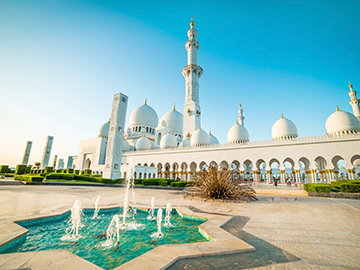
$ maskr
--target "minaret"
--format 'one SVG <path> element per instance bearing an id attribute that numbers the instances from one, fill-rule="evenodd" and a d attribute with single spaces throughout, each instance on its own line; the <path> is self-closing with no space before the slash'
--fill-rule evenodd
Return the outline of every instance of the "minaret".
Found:
<path id="1" fill-rule="evenodd" d="M 360 109 L 359 105 L 360 99 L 357 99 L 356 94 L 357 92 L 353 90 L 353 86 L 351 84 L 349 80 L 349 86 L 350 90 L 348 94 L 349 95 L 351 100 L 349 102 L 352 107 L 353 113 L 360 121 Z"/>
<path id="2" fill-rule="evenodd" d="M 52 136 L 47 136 L 46 141 L 44 148 L 43 153 L 41 164 L 41 168 L 44 169 L 48 166 L 50 155 L 51 150 L 54 137 Z"/>
<path id="3" fill-rule="evenodd" d="M 244 126 L 244 119 L 245 117 L 243 115 L 243 111 L 241 103 L 239 103 L 239 108 L 238 112 L 239 114 L 238 119 L 238 123 L 243 126 Z"/>
<path id="4" fill-rule="evenodd" d="M 196 39 L 197 35 L 197 30 L 194 28 L 195 24 L 192 17 L 192 20 L 190 24 L 191 28 L 189 29 L 187 34 L 189 38 L 187 42 L 185 47 L 188 52 L 188 65 L 183 68 L 182 73 L 186 81 L 185 92 L 185 99 L 183 119 L 183 135 L 191 134 L 198 129 L 199 125 L 201 124 L 200 119 L 201 110 L 199 102 L 199 79 L 202 75 L 203 71 L 201 67 L 197 65 L 197 52 L 199 48 L 199 43 Z"/>
<path id="5" fill-rule="evenodd" d="M 23 157 L 22 164 L 24 165 L 28 165 L 28 162 L 31 150 L 32 145 L 32 141 L 27 141 L 26 146 Z"/>

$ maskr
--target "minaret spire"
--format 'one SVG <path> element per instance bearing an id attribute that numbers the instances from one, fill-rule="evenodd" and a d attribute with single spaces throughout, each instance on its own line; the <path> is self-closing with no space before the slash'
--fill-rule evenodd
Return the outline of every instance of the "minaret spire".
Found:
<path id="1" fill-rule="evenodd" d="M 199 99 L 199 79 L 203 72 L 202 68 L 197 64 L 197 52 L 199 48 L 199 43 L 196 39 L 197 35 L 197 30 L 193 27 L 195 27 L 193 16 L 190 25 L 191 28 L 189 29 L 187 34 L 189 39 L 186 43 L 185 47 L 188 53 L 187 61 L 187 65 L 183 68 L 182 73 L 186 81 L 185 88 L 185 99 L 183 119 L 183 134 L 193 133 L 199 127 L 200 123 L 200 117 L 201 111 Z"/>
<path id="2" fill-rule="evenodd" d="M 243 115 L 243 111 L 241 103 L 239 101 L 239 108 L 238 112 L 239 114 L 238 118 L 238 122 L 240 125 L 244 125 L 244 119 L 245 117 Z"/>
<path id="3" fill-rule="evenodd" d="M 360 99 L 357 99 L 357 93 L 354 89 L 353 91 L 353 85 L 352 85 L 349 80 L 349 87 L 350 91 L 348 92 L 348 96 L 349 94 L 351 100 L 349 102 L 352 107 L 353 113 L 360 121 L 360 106 L 359 108 Z"/>

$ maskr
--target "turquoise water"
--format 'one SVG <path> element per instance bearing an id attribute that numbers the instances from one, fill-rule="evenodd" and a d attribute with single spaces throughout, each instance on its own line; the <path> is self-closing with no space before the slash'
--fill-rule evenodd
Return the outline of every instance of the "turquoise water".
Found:
<path id="1" fill-rule="evenodd" d="M 108 210 L 100 210 L 97 220 L 92 219 L 94 210 L 85 210 L 82 219 L 83 227 L 79 230 L 80 238 L 75 242 L 61 240 L 69 226 L 70 213 L 68 213 L 52 221 L 48 219 L 44 219 L 44 223 L 37 219 L 35 226 L 29 223 L 18 223 L 29 230 L 24 243 L 16 248 L 7 251 L 7 253 L 47 250 L 54 249 L 65 249 L 105 269 L 112 269 L 160 245 L 167 244 L 176 244 L 208 241 L 198 232 L 197 226 L 206 220 L 197 220 L 182 218 L 173 210 L 171 220 L 172 228 L 162 227 L 163 238 L 152 238 L 151 235 L 157 231 L 157 225 L 156 220 L 147 220 L 147 212 L 137 210 L 137 214 L 130 214 L 126 222 L 128 225 L 125 229 L 120 231 L 120 243 L 108 248 L 101 247 L 106 240 L 105 234 L 107 229 L 114 214 L 121 214 L 122 208 Z M 163 222 L 165 215 L 165 210 L 163 210 Z M 137 227 L 137 229 L 131 229 L 131 227 Z"/>

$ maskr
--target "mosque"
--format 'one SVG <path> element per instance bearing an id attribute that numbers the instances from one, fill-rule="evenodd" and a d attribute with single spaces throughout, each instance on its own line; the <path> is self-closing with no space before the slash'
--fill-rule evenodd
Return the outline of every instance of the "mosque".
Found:
<path id="1" fill-rule="evenodd" d="M 90 169 L 95 173 L 100 173 L 109 178 L 130 176 L 129 166 L 136 167 L 131 172 L 135 178 L 143 179 L 156 177 L 175 178 L 189 181 L 199 171 L 211 165 L 230 166 L 234 172 L 247 179 L 270 182 L 276 177 L 282 181 L 289 179 L 295 182 L 304 181 L 311 183 L 337 180 L 340 176 L 351 179 L 360 178 L 360 117 L 359 100 L 353 87 L 349 82 L 349 93 L 353 114 L 339 109 L 329 116 L 325 124 L 327 134 L 313 137 L 299 137 L 296 125 L 282 115 L 272 126 L 272 140 L 250 141 L 248 132 L 245 126 L 242 106 L 239 103 L 238 116 L 235 124 L 227 131 L 227 144 L 221 144 L 214 135 L 201 129 L 200 84 L 200 80 L 203 70 L 197 63 L 197 54 L 200 43 L 196 40 L 197 32 L 193 18 L 187 34 L 189 39 L 185 46 L 188 53 L 187 64 L 182 71 L 185 81 L 185 102 L 181 113 L 174 108 L 159 119 L 157 113 L 146 101 L 131 112 L 128 127 L 124 128 L 125 122 L 127 97 L 120 93 L 114 96 L 111 119 L 100 127 L 97 138 L 80 141 L 78 156 L 73 156 L 74 167 L 78 170 Z M 342 160 L 342 173 L 339 165 Z M 109 169 L 113 173 L 106 173 Z"/>

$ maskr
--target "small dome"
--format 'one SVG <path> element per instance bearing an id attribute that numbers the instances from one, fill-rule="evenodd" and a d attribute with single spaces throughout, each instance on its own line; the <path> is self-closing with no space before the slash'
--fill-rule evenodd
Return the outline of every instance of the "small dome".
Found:
<path id="1" fill-rule="evenodd" d="M 194 132 L 191 137 L 190 141 L 190 145 L 194 147 L 194 146 L 209 145 L 209 136 L 205 131 L 200 128 Z"/>
<path id="2" fill-rule="evenodd" d="M 109 121 L 105 123 L 99 128 L 99 129 L 97 137 L 99 138 L 103 137 L 101 138 L 108 138 L 109 129 L 110 125 L 110 121 Z"/>
<path id="3" fill-rule="evenodd" d="M 122 151 L 130 151 L 131 149 L 130 144 L 125 140 L 123 140 L 122 143 Z"/>
<path id="4" fill-rule="evenodd" d="M 356 167 L 360 167 L 360 159 L 356 159 L 355 161 L 354 159 L 353 166 Z"/>
<path id="5" fill-rule="evenodd" d="M 177 140 L 173 134 L 169 133 L 165 135 L 161 138 L 160 144 L 160 148 L 162 149 L 169 148 L 173 148 L 177 147 Z"/>
<path id="6" fill-rule="evenodd" d="M 287 139 L 294 138 L 298 137 L 298 133 L 296 125 L 291 121 L 290 120 L 283 117 L 283 114 L 280 119 L 275 122 L 272 128 L 272 137 L 274 140 L 279 139 Z"/>
<path id="7" fill-rule="evenodd" d="M 360 121 L 352 114 L 345 111 L 338 110 L 334 112 L 334 113 L 330 115 L 326 121 L 325 125 L 327 134 L 330 135 L 334 135 L 340 133 L 353 133 L 360 132 Z"/>
<path id="8" fill-rule="evenodd" d="M 181 142 L 179 145 L 179 148 L 188 147 L 190 147 L 191 146 L 190 141 L 190 137 L 188 137 L 182 141 Z"/>
<path id="9" fill-rule="evenodd" d="M 151 149 L 151 143 L 149 139 L 145 137 L 141 137 L 136 143 L 136 149 L 139 150 L 147 150 Z"/>
<path id="10" fill-rule="evenodd" d="M 172 131 L 170 132 L 182 133 L 183 127 L 183 115 L 179 112 L 175 110 L 175 107 L 174 110 L 168 112 L 163 116 L 162 117 L 159 122 L 159 127 L 163 126 L 167 127 Z"/>
<path id="11" fill-rule="evenodd" d="M 219 142 L 217 138 L 213 135 L 212 135 L 210 131 L 209 136 L 209 144 L 211 145 L 215 145 L 219 144 Z"/>
<path id="12" fill-rule="evenodd" d="M 156 127 L 158 123 L 158 118 L 157 114 L 153 108 L 149 106 L 145 103 L 144 105 L 139 106 L 133 110 L 131 114 L 130 113 L 129 124 L 130 126 L 137 125 L 145 125 L 153 127 Z"/>
<path id="13" fill-rule="evenodd" d="M 227 140 L 229 144 L 235 143 L 248 142 L 249 140 L 249 135 L 247 129 L 242 125 L 238 124 L 238 120 L 235 125 L 232 126 L 229 130 L 227 134 Z"/>

